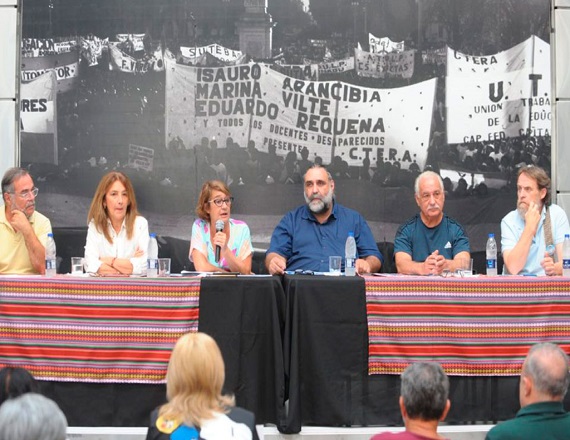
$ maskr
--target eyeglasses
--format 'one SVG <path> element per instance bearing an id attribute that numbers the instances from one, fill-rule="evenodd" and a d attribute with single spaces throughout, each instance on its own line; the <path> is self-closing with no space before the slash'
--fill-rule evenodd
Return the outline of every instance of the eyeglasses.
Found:
<path id="1" fill-rule="evenodd" d="M 38 188 L 34 188 L 30 191 L 25 191 L 17 194 L 13 192 L 10 194 L 13 194 L 23 199 L 28 199 L 32 197 L 33 196 L 34 198 L 37 197 L 39 190 Z"/>
<path id="2" fill-rule="evenodd" d="M 229 197 L 221 199 L 216 199 L 208 201 L 208 203 L 213 203 L 217 206 L 221 208 L 224 203 L 228 206 L 232 206 L 231 205 L 234 199 L 233 197 Z"/>

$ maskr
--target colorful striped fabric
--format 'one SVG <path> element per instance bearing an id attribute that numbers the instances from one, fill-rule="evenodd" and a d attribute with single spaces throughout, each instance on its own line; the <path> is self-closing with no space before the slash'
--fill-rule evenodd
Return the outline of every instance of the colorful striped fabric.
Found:
<path id="1" fill-rule="evenodd" d="M 532 343 L 548 341 L 559 344 L 566 352 L 570 352 L 570 279 L 558 277 L 531 278 L 527 277 L 459 278 L 419 277 L 366 277 L 366 292 L 369 345 L 369 374 L 400 374 L 410 363 L 420 361 L 438 361 L 449 375 L 470 376 L 510 376 L 520 374 L 522 363 Z"/>
<path id="2" fill-rule="evenodd" d="M 182 334 L 198 330 L 200 280 L 196 278 L 173 279 L 117 278 L 81 278 L 66 276 L 51 278 L 2 276 L 0 280 L 0 366 L 10 365 L 24 367 L 40 380 L 88 382 L 143 383 L 163 383 L 171 350 L 175 342 Z"/>

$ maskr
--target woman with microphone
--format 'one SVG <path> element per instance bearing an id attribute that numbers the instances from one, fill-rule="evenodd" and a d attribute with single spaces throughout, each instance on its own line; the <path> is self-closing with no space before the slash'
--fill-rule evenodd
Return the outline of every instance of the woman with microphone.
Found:
<path id="1" fill-rule="evenodd" d="M 249 228 L 246 223 L 230 218 L 233 198 L 228 188 L 223 182 L 216 180 L 209 180 L 202 187 L 195 212 L 199 218 L 193 223 L 189 255 L 190 259 L 194 264 L 196 270 L 205 272 L 224 271 L 238 272 L 242 274 L 251 274 L 253 250 Z"/>

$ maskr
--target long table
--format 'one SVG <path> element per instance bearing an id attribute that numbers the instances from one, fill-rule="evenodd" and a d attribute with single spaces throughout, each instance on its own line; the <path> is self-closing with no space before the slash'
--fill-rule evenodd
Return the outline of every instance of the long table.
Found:
<path id="1" fill-rule="evenodd" d="M 258 423 L 276 423 L 283 418 L 284 382 L 282 339 L 285 298 L 280 279 L 271 277 L 232 277 L 149 279 L 142 278 L 18 277 L 0 277 L 0 365 L 15 365 L 28 367 L 40 380 L 42 392 L 59 403 L 71 426 L 147 426 L 150 411 L 165 401 L 164 374 L 171 349 L 177 338 L 185 332 L 198 330 L 212 334 L 220 347 L 226 363 L 225 391 L 235 393 L 237 404 L 255 412 Z"/>
<path id="2" fill-rule="evenodd" d="M 509 309 L 509 316 L 494 316 L 497 322 L 513 321 L 533 315 L 534 322 L 540 322 L 541 331 L 527 337 L 515 353 L 519 358 L 510 375 L 465 376 L 451 374 L 451 409 L 447 418 L 448 423 L 495 422 L 513 417 L 518 409 L 518 370 L 530 343 L 546 340 L 561 343 L 568 349 L 570 341 L 564 338 L 570 329 L 570 279 L 509 277 L 450 279 L 435 277 L 338 278 L 294 275 L 284 277 L 284 286 L 287 299 L 286 330 L 284 344 L 289 403 L 289 413 L 279 429 L 287 433 L 298 432 L 302 425 L 343 426 L 402 425 L 397 400 L 400 383 L 398 373 L 406 365 L 402 365 L 392 374 L 369 374 L 369 340 L 366 293 L 373 289 L 377 294 L 377 313 L 382 314 L 382 304 L 387 319 L 395 325 L 399 316 L 427 318 L 436 315 L 453 318 L 455 310 L 458 317 L 474 314 L 474 302 L 485 308 L 488 321 L 473 323 L 473 327 L 491 327 L 493 308 L 500 314 Z M 432 335 L 426 334 L 423 342 L 425 348 L 416 359 L 408 357 L 408 361 L 431 359 L 445 363 L 444 351 L 434 347 L 441 338 L 430 341 Z M 383 348 L 406 346 L 413 348 L 419 346 L 415 336 L 393 335 L 392 341 L 384 342 Z M 451 332 L 445 336 L 455 340 L 447 343 L 452 346 L 465 336 Z M 404 351 L 391 356 L 399 359 L 410 354 Z M 448 309 L 445 313 L 437 306 L 446 303 Z M 392 360 L 388 355 L 383 365 L 389 365 Z M 468 353 L 470 348 L 468 339 L 464 347 Z M 438 325 L 433 332 L 440 331 Z"/>
<path id="3" fill-rule="evenodd" d="M 113 316 L 111 330 L 122 330 L 118 338 L 134 338 L 105 359 L 97 349 L 94 357 L 103 367 L 119 358 L 144 370 L 140 354 L 135 349 L 143 336 L 145 350 L 149 349 L 149 341 L 159 345 L 143 356 L 157 356 L 150 364 L 151 375 L 142 380 L 105 376 L 103 371 L 87 376 L 97 382 L 78 377 L 43 377 L 41 390 L 60 404 L 72 426 L 146 426 L 150 410 L 165 400 L 165 388 L 155 369 L 164 368 L 170 347 L 180 332 L 199 330 L 211 334 L 220 345 L 226 364 L 226 389 L 236 394 L 237 404 L 255 412 L 259 423 L 273 423 L 284 433 L 298 433 L 303 425 L 332 426 L 402 425 L 397 400 L 400 384 L 398 372 L 411 357 L 409 352 L 395 352 L 395 345 L 411 348 L 423 359 L 443 360 L 435 348 L 428 352 L 417 351 L 418 340 L 396 333 L 400 314 L 421 323 L 422 331 L 427 332 L 431 303 L 438 316 L 438 330 L 448 317 L 466 334 L 469 315 L 482 312 L 474 307 L 474 301 L 489 312 L 486 323 L 478 322 L 481 327 L 504 320 L 504 316 L 492 316 L 494 300 L 510 313 L 511 318 L 528 319 L 528 312 L 542 330 L 535 335 L 524 331 L 524 325 L 520 325 L 518 334 L 528 338 L 514 354 L 508 375 L 451 375 L 451 410 L 448 417 L 449 423 L 493 422 L 513 417 L 518 409 L 518 368 L 529 343 L 548 340 L 568 345 L 568 340 L 559 340 L 570 328 L 570 279 L 558 278 L 515 279 L 511 277 L 460 279 L 388 277 L 384 278 L 334 277 L 294 275 L 282 277 L 211 277 L 200 279 L 167 279 L 163 280 L 54 277 L 0 277 L 0 346 L 19 345 L 32 352 L 0 350 L 0 363 L 25 364 L 44 374 L 63 374 L 42 358 L 49 358 L 50 351 L 32 351 L 59 333 L 52 326 L 70 325 L 81 316 L 87 324 L 86 331 L 105 331 L 106 316 Z M 13 330 L 26 324 L 26 319 L 36 325 L 45 324 L 44 333 L 18 333 Z M 158 340 L 150 338 L 155 329 L 149 324 L 162 319 L 167 329 Z M 367 319 L 380 319 L 372 325 L 387 330 L 370 336 Z M 398 365 L 391 375 L 385 373 L 395 358 Z M 90 346 L 109 348 L 91 337 Z M 80 347 L 83 340 L 81 330 L 74 337 Z M 377 366 L 383 374 L 370 374 Z M 98 308 L 101 314 L 84 312 Z M 379 363 L 369 366 L 369 358 Z"/>

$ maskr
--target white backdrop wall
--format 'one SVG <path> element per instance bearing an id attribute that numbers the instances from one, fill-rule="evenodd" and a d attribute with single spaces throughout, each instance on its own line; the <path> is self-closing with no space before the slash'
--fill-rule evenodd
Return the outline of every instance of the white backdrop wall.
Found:
<path id="1" fill-rule="evenodd" d="M 0 0 L 0 36 L 0 51 L 2 58 L 0 65 L 0 172 L 3 176 L 4 171 L 16 163 L 17 142 L 16 129 L 17 111 L 16 100 L 18 84 L 17 77 L 17 63 L 19 42 L 18 33 L 18 15 L 17 0 Z"/>
<path id="2" fill-rule="evenodd" d="M 553 71 L 555 76 L 553 83 L 555 87 L 554 94 L 554 113 L 556 117 L 554 127 L 553 152 L 552 157 L 556 159 L 553 163 L 556 179 L 556 186 L 558 193 L 557 201 L 570 215 L 570 175 L 567 171 L 570 160 L 570 126 L 568 122 L 570 118 L 570 59 L 568 55 L 570 48 L 570 0 L 555 0 L 553 8 L 553 25 L 554 31 L 552 40 L 554 49 L 553 58 L 554 67 Z"/>

